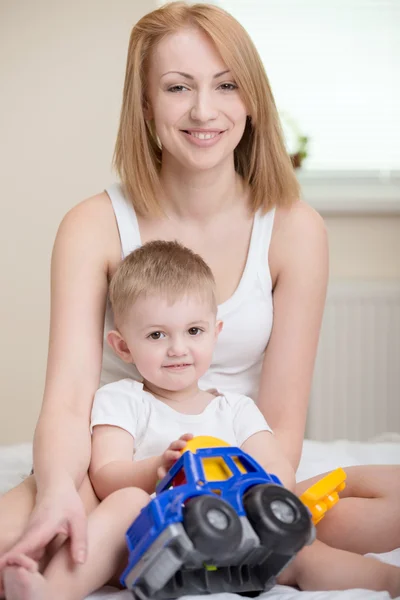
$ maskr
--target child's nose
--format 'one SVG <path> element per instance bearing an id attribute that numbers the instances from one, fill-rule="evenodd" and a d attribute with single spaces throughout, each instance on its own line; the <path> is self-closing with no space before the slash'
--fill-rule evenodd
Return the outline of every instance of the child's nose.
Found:
<path id="1" fill-rule="evenodd" d="M 171 356 L 182 356 L 186 354 L 187 353 L 187 349 L 186 345 L 184 341 L 181 337 L 177 337 L 172 340 L 172 341 L 168 350 L 168 355 Z"/>

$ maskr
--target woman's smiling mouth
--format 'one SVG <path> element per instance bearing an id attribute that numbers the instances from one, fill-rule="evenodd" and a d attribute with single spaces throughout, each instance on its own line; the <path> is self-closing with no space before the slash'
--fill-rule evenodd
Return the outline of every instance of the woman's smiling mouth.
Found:
<path id="1" fill-rule="evenodd" d="M 188 141 L 194 145 L 202 147 L 208 147 L 213 145 L 220 140 L 222 135 L 226 131 L 220 130 L 207 130 L 192 129 L 188 130 L 180 130 L 185 136 Z"/>

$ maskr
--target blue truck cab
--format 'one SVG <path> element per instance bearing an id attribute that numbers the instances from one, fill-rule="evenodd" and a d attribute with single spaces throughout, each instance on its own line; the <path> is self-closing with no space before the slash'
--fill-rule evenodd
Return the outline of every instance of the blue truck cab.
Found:
<path id="1" fill-rule="evenodd" d="M 239 593 L 263 591 L 272 587 L 278 574 L 303 546 L 313 541 L 315 534 L 309 511 L 297 497 L 284 487 L 278 477 L 268 473 L 249 455 L 237 447 L 232 447 L 217 439 L 201 437 L 193 440 L 157 487 L 155 496 L 141 512 L 127 532 L 126 536 L 129 552 L 128 564 L 121 577 L 121 582 L 140 600 L 176 598 L 183 595 L 226 592 Z"/>

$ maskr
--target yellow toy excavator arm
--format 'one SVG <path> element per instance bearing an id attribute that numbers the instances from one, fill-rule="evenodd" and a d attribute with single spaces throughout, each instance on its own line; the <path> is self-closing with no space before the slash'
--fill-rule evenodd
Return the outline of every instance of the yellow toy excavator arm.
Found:
<path id="1" fill-rule="evenodd" d="M 337 468 L 309 488 L 300 496 L 300 500 L 304 503 L 311 512 L 313 522 L 315 526 L 325 516 L 326 512 L 332 508 L 339 500 L 339 493 L 345 488 L 346 472 L 341 468 Z"/>

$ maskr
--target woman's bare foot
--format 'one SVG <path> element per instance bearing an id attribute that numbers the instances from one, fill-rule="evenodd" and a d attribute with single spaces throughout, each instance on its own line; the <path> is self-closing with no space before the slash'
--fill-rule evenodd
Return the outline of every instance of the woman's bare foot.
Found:
<path id="1" fill-rule="evenodd" d="M 38 571 L 32 572 L 20 566 L 9 566 L 4 569 L 3 574 L 3 581 L 6 600 L 47 600 L 50 596 L 47 582 L 44 578 Z"/>

